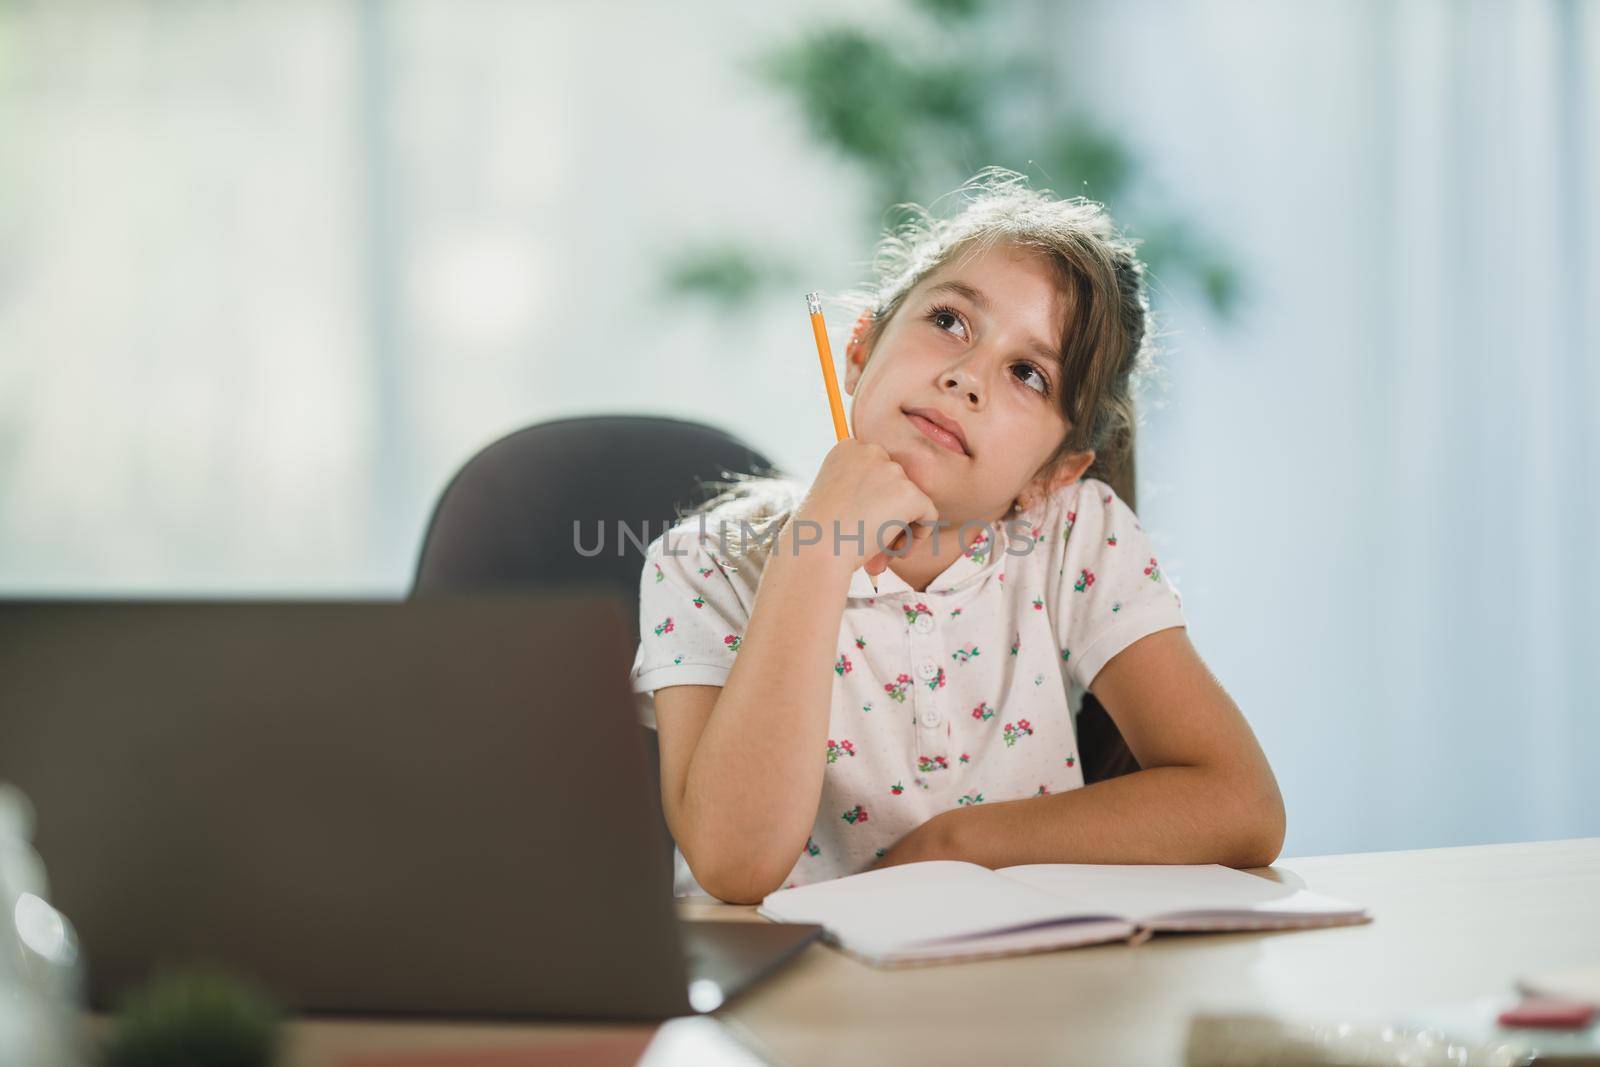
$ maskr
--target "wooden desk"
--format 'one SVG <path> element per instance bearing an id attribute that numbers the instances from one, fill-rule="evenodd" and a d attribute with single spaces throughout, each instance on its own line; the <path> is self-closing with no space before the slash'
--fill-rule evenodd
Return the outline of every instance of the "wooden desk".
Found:
<path id="1" fill-rule="evenodd" d="M 1330 1018 L 1395 1018 L 1436 1005 L 1507 991 L 1519 973 L 1600 962 L 1600 838 L 1567 841 L 1291 859 L 1257 873 L 1365 904 L 1376 921 L 1357 927 L 1279 933 L 1163 935 L 1135 948 L 1120 944 L 1003 959 L 895 970 L 875 970 L 821 944 L 720 1013 L 754 1037 L 776 1064 L 810 1065 L 1131 1064 L 1180 1064 L 1189 1017 L 1196 1009 L 1238 1007 Z M 411 1024 L 308 1021 L 290 1025 L 290 1067 L 334 1067 L 350 1054 L 437 1048 L 499 1047 L 590 1033 L 619 1032 L 619 1028 L 564 1025 Z M 684 917 L 761 921 L 750 908 L 684 903 Z"/>

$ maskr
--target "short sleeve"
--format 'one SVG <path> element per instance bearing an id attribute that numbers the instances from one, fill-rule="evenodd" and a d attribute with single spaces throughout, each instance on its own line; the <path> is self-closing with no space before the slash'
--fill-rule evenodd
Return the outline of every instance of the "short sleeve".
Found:
<path id="1" fill-rule="evenodd" d="M 731 671 L 750 613 L 741 594 L 739 570 L 720 555 L 717 536 L 685 524 L 668 530 L 647 547 L 640 585 L 640 643 L 630 675 L 631 691 L 644 695 L 675 684 L 723 685 Z M 653 726 L 653 699 L 642 711 Z"/>
<path id="2" fill-rule="evenodd" d="M 1053 580 L 1056 636 L 1067 675 L 1074 684 L 1088 690 L 1096 675 L 1115 655 L 1139 639 L 1160 630 L 1186 625 L 1178 592 L 1163 571 L 1150 538 L 1131 509 L 1105 484 L 1090 478 L 1058 497 L 1061 509 L 1053 516 L 1054 532 L 1063 535 L 1061 559 Z"/>

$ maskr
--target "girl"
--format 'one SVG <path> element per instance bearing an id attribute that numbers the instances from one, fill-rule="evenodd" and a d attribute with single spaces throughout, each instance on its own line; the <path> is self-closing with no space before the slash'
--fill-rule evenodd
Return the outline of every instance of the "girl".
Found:
<path id="1" fill-rule="evenodd" d="M 946 220 L 921 212 L 880 245 L 876 278 L 845 354 L 852 436 L 831 449 L 808 490 L 776 478 L 751 480 L 650 544 L 642 578 L 642 638 L 632 676 L 647 722 L 658 730 L 664 812 L 678 847 L 676 890 L 748 904 L 776 889 L 916 860 L 965 860 L 991 867 L 1048 862 L 1270 864 L 1285 834 L 1281 794 L 1248 724 L 1189 643 L 1179 600 L 1135 515 L 1107 484 L 1132 438 L 1131 378 L 1143 361 L 1148 313 L 1140 261 L 1099 204 L 1030 190 L 1021 174 L 989 169 L 962 189 L 964 208 Z M 1115 720 L 1142 770 L 1084 787 L 1073 716 L 1088 690 Z"/>

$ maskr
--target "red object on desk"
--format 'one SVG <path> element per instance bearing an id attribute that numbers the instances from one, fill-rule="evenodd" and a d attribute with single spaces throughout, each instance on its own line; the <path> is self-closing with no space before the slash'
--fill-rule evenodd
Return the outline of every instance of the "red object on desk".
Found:
<path id="1" fill-rule="evenodd" d="M 1528 998 L 1515 1007 L 1502 1012 L 1498 1018 L 1499 1025 L 1507 1027 L 1531 1027 L 1557 1029 L 1578 1029 L 1588 1026 L 1594 1019 L 1597 1013 L 1596 1005 L 1576 1000 L 1549 998 Z"/>

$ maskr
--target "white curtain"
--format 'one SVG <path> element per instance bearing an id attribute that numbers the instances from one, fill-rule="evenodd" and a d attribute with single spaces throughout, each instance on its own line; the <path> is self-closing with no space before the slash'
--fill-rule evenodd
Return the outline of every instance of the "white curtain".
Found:
<path id="1" fill-rule="evenodd" d="M 1359 5 L 1097 4 L 1062 16 L 1059 53 L 1079 91 L 1138 142 L 1157 194 L 1190 211 L 1245 271 L 1246 299 L 1235 323 L 1216 323 L 1182 287 L 1165 287 L 1167 387 L 1149 395 L 1140 508 L 1168 543 L 1197 644 L 1261 734 L 1290 804 L 1289 854 L 1535 839 L 1600 833 L 1600 736 L 1595 679 L 1600 581 L 1590 544 L 1600 525 L 1600 167 L 1600 5 L 1586 2 L 1475 3 L 1417 0 Z"/>

